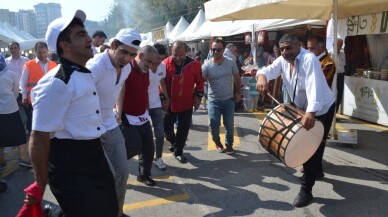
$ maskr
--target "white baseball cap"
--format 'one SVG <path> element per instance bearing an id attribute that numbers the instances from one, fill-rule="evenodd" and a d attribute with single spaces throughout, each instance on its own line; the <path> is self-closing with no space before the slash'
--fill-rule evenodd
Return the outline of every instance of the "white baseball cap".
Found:
<path id="1" fill-rule="evenodd" d="M 127 45 L 136 49 L 138 49 L 140 48 L 141 38 L 139 31 L 131 28 L 124 28 L 120 30 L 115 37 L 115 39 Z"/>
<path id="2" fill-rule="evenodd" d="M 60 18 L 56 19 L 50 23 L 47 29 L 46 36 L 45 36 L 49 49 L 56 52 L 57 51 L 57 47 L 56 47 L 59 34 L 69 25 L 74 18 L 79 18 L 83 23 L 86 19 L 86 14 L 81 10 L 77 10 L 74 15 L 73 17 L 64 18 Z"/>

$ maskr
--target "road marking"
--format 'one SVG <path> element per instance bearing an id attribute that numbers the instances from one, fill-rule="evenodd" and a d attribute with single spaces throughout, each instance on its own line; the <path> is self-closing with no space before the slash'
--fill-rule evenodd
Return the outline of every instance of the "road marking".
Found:
<path id="1" fill-rule="evenodd" d="M 166 180 L 171 180 L 173 177 L 169 175 L 164 175 L 166 176 L 161 176 L 153 178 L 153 179 L 157 181 Z M 139 182 L 136 180 L 130 180 L 132 181 L 127 181 L 127 185 L 137 186 L 140 185 L 144 185 L 144 184 Z"/>
<path id="2" fill-rule="evenodd" d="M 19 152 L 18 148 L 13 148 L 10 152 L 6 153 L 4 153 L 4 158 L 7 162 L 7 164 L 6 168 L 1 171 L 0 174 L 1 174 L 0 179 L 6 177 L 18 169 L 19 167 L 18 162 L 19 164 Z"/>
<path id="3" fill-rule="evenodd" d="M 373 128 L 386 131 L 387 129 L 388 131 L 388 127 L 383 126 L 376 124 L 370 123 L 360 120 L 350 117 L 346 116 L 347 115 L 336 114 L 337 117 L 348 120 L 354 123 L 359 124 Z M 338 123 L 337 121 L 337 124 L 341 124 L 343 123 Z"/>
<path id="4" fill-rule="evenodd" d="M 208 151 L 215 150 L 216 150 L 216 148 L 215 144 L 212 139 L 212 136 L 210 131 L 210 127 L 209 126 L 208 137 Z M 236 126 L 234 125 L 233 129 L 234 133 L 234 140 L 233 147 L 235 147 L 240 146 L 240 142 L 239 137 L 238 135 Z M 221 118 L 220 135 L 220 139 L 222 144 L 225 144 L 225 128 L 223 124 L 222 125 L 223 121 Z"/>
<path id="5" fill-rule="evenodd" d="M 181 194 L 172 196 L 155 199 L 139 202 L 129 204 L 125 204 L 123 207 L 123 211 L 131 211 L 137 209 L 148 207 L 161 205 L 175 202 L 182 201 L 190 199 L 190 194 L 189 196 L 186 192 L 185 194 Z"/>

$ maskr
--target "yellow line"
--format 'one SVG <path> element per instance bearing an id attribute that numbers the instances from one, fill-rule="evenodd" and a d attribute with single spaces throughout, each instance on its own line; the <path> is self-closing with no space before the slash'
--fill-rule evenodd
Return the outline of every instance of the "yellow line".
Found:
<path id="1" fill-rule="evenodd" d="M 185 194 L 181 194 L 173 196 L 161 198 L 150 200 L 139 202 L 134 203 L 130 204 L 127 204 L 123 206 L 123 211 L 129 211 L 137 209 L 142 208 L 160 205 L 171 203 L 175 202 L 182 201 L 190 199 L 190 194 L 189 196 L 186 192 Z"/>
<path id="2" fill-rule="evenodd" d="M 209 127 L 208 136 L 208 151 L 215 150 L 216 150 L 216 148 L 215 144 L 212 139 L 212 135 L 211 134 L 210 129 Z M 220 135 L 220 139 L 222 144 L 225 144 L 225 128 L 223 124 L 222 125 L 223 120 L 221 118 Z M 234 126 L 234 140 L 233 147 L 240 146 L 240 142 L 239 137 L 238 135 L 236 126 Z"/>
<path id="3" fill-rule="evenodd" d="M 171 180 L 173 177 L 169 175 L 164 175 L 166 176 L 163 176 L 152 178 L 157 181 L 166 180 Z M 135 186 L 140 185 L 144 185 L 142 184 L 136 180 L 130 180 L 132 181 L 128 181 L 127 184 L 130 185 Z"/>
<path id="4" fill-rule="evenodd" d="M 335 115 L 340 118 L 345 119 L 357 124 L 361 124 L 369 127 L 381 130 L 386 130 L 384 131 L 388 130 L 388 127 L 383 126 L 376 124 L 370 123 L 357 119 L 349 117 L 344 115 L 338 114 Z"/>

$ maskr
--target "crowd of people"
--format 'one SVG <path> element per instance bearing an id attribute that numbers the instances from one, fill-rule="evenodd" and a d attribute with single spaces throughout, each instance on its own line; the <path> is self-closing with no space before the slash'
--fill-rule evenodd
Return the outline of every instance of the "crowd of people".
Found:
<path id="1" fill-rule="evenodd" d="M 209 54 L 205 61 L 199 51 L 193 58 L 188 55 L 189 48 L 184 41 L 175 41 L 172 46 L 171 56 L 167 56 L 167 49 L 162 43 L 140 47 L 141 37 L 137 30 L 130 28 L 122 28 L 107 46 L 102 46 L 107 38 L 103 31 L 97 31 L 90 37 L 84 27 L 86 14 L 79 9 L 73 17 L 59 18 L 50 23 L 46 35 L 46 42 L 38 42 L 35 46 L 36 58 L 31 60 L 21 56 L 19 44 L 15 41 L 9 44 L 11 56 L 6 59 L 0 56 L 0 82 L 1 86 L 0 121 L 9 125 L 0 124 L 0 170 L 7 166 L 3 154 L 4 147 L 18 146 L 20 155 L 19 166 L 34 167 L 35 181 L 34 186 L 44 191 L 47 183 L 61 207 L 48 204 L 43 208 L 48 216 L 125 216 L 123 208 L 128 176 L 128 160 L 138 155 L 138 181 L 152 187 L 157 184 L 151 175 L 152 164 L 164 171 L 167 167 L 162 158 L 164 139 L 170 143 L 169 149 L 179 163 L 186 164 L 189 160 L 184 154 L 184 149 L 191 125 L 193 111 L 199 109 L 203 98 L 207 99 L 206 109 L 209 115 L 211 136 L 217 150 L 230 155 L 234 154 L 233 128 L 236 106 L 242 101 L 240 66 L 253 64 L 253 58 L 249 51 L 240 53 L 233 43 L 226 44 L 221 38 L 211 41 Z M 279 79 L 283 81 L 283 99 L 307 112 L 300 121 L 306 130 L 313 128 L 316 118 L 324 123 L 324 139 L 317 152 L 303 166 L 301 189 L 294 202 L 295 207 L 307 206 L 312 200 L 312 189 L 316 179 L 323 177 L 322 159 L 327 137 L 335 110 L 336 101 L 330 87 L 336 67 L 328 52 L 324 49 L 325 42 L 322 37 L 312 36 L 307 39 L 307 50 L 301 46 L 299 38 L 291 34 L 285 34 L 273 48 L 273 55 L 259 48 L 257 58 L 258 67 L 244 74 L 249 77 L 249 96 L 252 100 L 247 109 L 254 111 L 258 108 L 263 96 L 270 86 L 270 80 Z M 225 144 L 221 144 L 220 133 L 221 116 L 226 130 Z M 26 194 L 26 204 L 37 204 L 39 196 Z M 54 51 L 53 60 L 49 59 L 49 50 Z M 175 131 L 173 125 L 179 123 Z"/>

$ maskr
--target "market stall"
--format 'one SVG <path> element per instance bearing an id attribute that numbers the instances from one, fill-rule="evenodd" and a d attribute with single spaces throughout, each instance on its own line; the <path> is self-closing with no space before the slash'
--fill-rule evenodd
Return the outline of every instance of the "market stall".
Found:
<path id="1" fill-rule="evenodd" d="M 345 76 L 344 100 L 343 103 L 343 114 L 383 125 L 388 126 L 388 115 L 387 117 L 388 103 L 388 73 L 388 12 L 383 12 L 360 16 L 355 16 L 347 18 L 344 23 L 346 23 L 348 31 L 348 37 L 346 38 L 348 74 L 352 76 Z"/>

